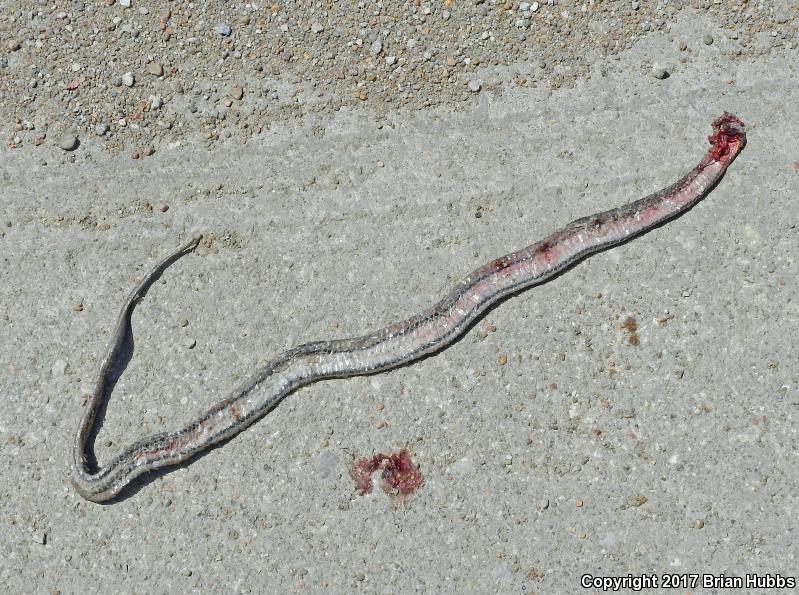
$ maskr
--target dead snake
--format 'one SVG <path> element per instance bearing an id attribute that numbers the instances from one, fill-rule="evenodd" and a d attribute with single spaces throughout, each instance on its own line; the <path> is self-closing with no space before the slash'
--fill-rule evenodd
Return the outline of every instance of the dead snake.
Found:
<path id="1" fill-rule="evenodd" d="M 746 143 L 744 123 L 727 112 L 713 122 L 712 146 L 700 163 L 673 185 L 630 204 L 573 221 L 550 236 L 522 250 L 496 259 L 470 273 L 434 306 L 410 318 L 361 337 L 304 344 L 284 352 L 261 367 L 225 399 L 217 403 L 197 419 L 177 431 L 152 435 L 131 445 L 104 466 L 93 470 L 87 463 L 87 445 L 108 386 L 108 380 L 129 330 L 131 312 L 153 281 L 174 261 L 195 249 L 202 236 L 197 236 L 156 265 L 132 291 L 120 311 L 115 331 L 101 366 L 95 387 L 88 399 L 74 442 L 72 480 L 81 496 L 96 503 L 113 498 L 135 477 L 155 469 L 175 465 L 246 429 L 299 387 L 324 379 L 367 374 L 392 369 L 447 347 L 463 334 L 481 313 L 502 298 L 545 281 L 593 253 L 618 245 L 689 209 L 715 185 Z"/>

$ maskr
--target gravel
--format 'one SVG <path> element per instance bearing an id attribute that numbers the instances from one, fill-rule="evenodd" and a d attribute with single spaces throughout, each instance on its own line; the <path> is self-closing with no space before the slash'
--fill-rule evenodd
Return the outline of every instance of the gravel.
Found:
<path id="1" fill-rule="evenodd" d="M 488 88 L 497 95 L 517 86 L 559 89 L 593 77 L 592 64 L 613 64 L 612 58 L 648 34 L 667 30 L 682 10 L 699 11 L 721 37 L 707 33 L 679 42 L 680 60 L 692 61 L 701 46 L 710 45 L 738 60 L 775 49 L 797 47 L 796 10 L 776 10 L 768 3 L 742 3 L 738 0 L 576 2 L 572 1 L 520 2 L 489 0 L 435 3 L 412 0 L 400 3 L 314 4 L 310 10 L 291 3 L 212 3 L 199 10 L 190 2 L 132 4 L 127 0 L 96 2 L 43 3 L 38 0 L 19 0 L 12 10 L 0 11 L 0 40 L 0 125 L 11 147 L 40 143 L 40 134 L 59 134 L 66 130 L 93 133 L 98 123 L 110 123 L 105 134 L 86 137 L 109 151 L 131 150 L 144 144 L 157 145 L 189 136 L 203 139 L 209 145 L 230 138 L 243 142 L 276 123 L 316 118 L 345 108 L 365 111 L 381 122 L 400 110 L 462 104 Z M 223 108 L 227 116 L 210 122 L 200 116 L 212 108 Z M 12 130 L 22 119 L 36 123 L 35 132 Z M 237 96 L 228 91 L 237 84 L 247 91 Z M 532 64 L 535 68 L 516 68 L 516 64 Z M 156 108 L 149 97 L 161 98 Z"/>

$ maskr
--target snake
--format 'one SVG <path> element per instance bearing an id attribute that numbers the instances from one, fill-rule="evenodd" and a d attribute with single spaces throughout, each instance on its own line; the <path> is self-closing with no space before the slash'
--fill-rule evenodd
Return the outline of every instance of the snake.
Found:
<path id="1" fill-rule="evenodd" d="M 87 396 L 72 450 L 72 481 L 78 493 L 89 501 L 102 502 L 116 498 L 131 481 L 143 474 L 176 465 L 243 431 L 278 405 L 287 396 L 302 387 L 321 380 L 372 374 L 397 368 L 439 351 L 457 341 L 490 306 L 527 288 L 545 282 L 590 255 L 621 244 L 687 211 L 714 188 L 746 143 L 745 123 L 726 111 L 712 122 L 711 147 L 698 164 L 672 185 L 626 205 L 575 220 L 545 238 L 521 250 L 499 257 L 469 273 L 433 306 L 409 318 L 362 336 L 306 343 L 287 350 L 260 366 L 228 395 L 191 422 L 176 431 L 155 434 L 132 443 L 103 466 L 94 464 L 93 438 L 99 408 L 113 388 L 110 378 L 131 329 L 131 312 L 153 282 L 177 259 L 195 250 L 204 236 L 199 234 L 157 263 L 132 290 L 120 311 L 112 338 L 101 362 L 93 392 Z"/>

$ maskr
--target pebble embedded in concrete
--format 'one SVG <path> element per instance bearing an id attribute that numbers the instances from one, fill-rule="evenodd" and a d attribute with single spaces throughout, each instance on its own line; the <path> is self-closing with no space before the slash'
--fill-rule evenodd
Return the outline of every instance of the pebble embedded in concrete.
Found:
<path id="1" fill-rule="evenodd" d="M 59 139 L 57 144 L 59 148 L 67 152 L 75 150 L 78 146 L 79 142 L 77 138 L 74 134 L 70 133 L 64 133 Z"/>
<path id="2" fill-rule="evenodd" d="M 670 75 L 667 69 L 663 66 L 655 65 L 653 68 L 652 73 L 655 78 L 662 80 L 668 78 Z"/>

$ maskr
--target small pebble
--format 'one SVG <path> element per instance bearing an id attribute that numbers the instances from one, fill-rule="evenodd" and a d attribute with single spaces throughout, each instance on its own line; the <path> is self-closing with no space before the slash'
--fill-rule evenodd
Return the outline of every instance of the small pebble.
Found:
<path id="1" fill-rule="evenodd" d="M 665 67 L 659 66 L 653 66 L 652 74 L 655 78 L 660 79 L 665 79 L 669 77 L 669 73 Z"/>
<path id="2" fill-rule="evenodd" d="M 166 203 L 162 202 L 160 202 L 156 207 L 158 211 L 162 212 L 163 213 L 168 211 L 169 207 Z"/>
<path id="3" fill-rule="evenodd" d="M 32 541 L 40 545 L 46 545 L 47 541 L 47 534 L 43 531 L 35 531 L 32 536 Z"/>
<path id="4" fill-rule="evenodd" d="M 320 24 L 318 22 L 314 22 L 311 26 L 311 31 L 316 34 L 318 34 L 324 31 L 324 27 Z M 287 26 L 284 31 L 288 30 Z"/>
<path id="5" fill-rule="evenodd" d="M 182 327 L 185 327 L 189 325 L 189 321 L 187 318 L 183 318 L 179 321 L 179 325 Z"/>
<path id="6" fill-rule="evenodd" d="M 232 30 L 229 24 L 225 23 L 218 23 L 214 29 L 218 35 L 227 37 L 231 35 Z"/>
<path id="7" fill-rule="evenodd" d="M 233 99 L 241 101 L 243 97 L 243 87 L 240 85 L 232 85 L 229 90 L 228 93 Z"/>
<path id="8" fill-rule="evenodd" d="M 482 85 L 481 81 L 477 80 L 470 80 L 468 84 L 468 88 L 472 93 L 476 93 L 481 91 Z"/>
<path id="9" fill-rule="evenodd" d="M 196 346 L 197 342 L 196 339 L 192 338 L 193 337 L 189 337 L 185 339 L 184 340 L 184 344 L 187 349 L 192 349 Z"/>
<path id="10" fill-rule="evenodd" d="M 382 52 L 383 48 L 382 40 L 378 39 L 371 44 L 370 49 L 370 53 L 375 56 L 379 55 Z"/>
<path id="11" fill-rule="evenodd" d="M 151 145 L 145 145 L 141 150 L 141 155 L 147 157 L 147 156 L 151 156 L 154 152 L 154 147 Z"/>
<path id="12" fill-rule="evenodd" d="M 64 133 L 59 139 L 57 143 L 58 147 L 65 151 L 71 151 L 75 150 L 78 146 L 79 142 L 77 138 L 74 134 L 70 133 Z"/>
<path id="13" fill-rule="evenodd" d="M 119 0 L 120 7 L 121 6 L 127 8 L 129 8 L 131 5 L 131 0 Z"/>
<path id="14" fill-rule="evenodd" d="M 134 85 L 135 81 L 135 77 L 133 73 L 131 72 L 126 72 L 126 73 L 122 75 L 121 80 L 124 85 L 128 87 L 132 87 Z"/>
<path id="15" fill-rule="evenodd" d="M 21 47 L 19 40 L 15 39 L 9 39 L 6 44 L 8 49 L 11 51 L 16 51 L 20 49 Z"/>
<path id="16" fill-rule="evenodd" d="M 681 51 L 683 51 L 687 50 L 687 42 L 683 40 L 680 40 L 678 45 L 678 49 Z"/>
<path id="17" fill-rule="evenodd" d="M 151 62 L 147 67 L 147 72 L 156 76 L 162 76 L 164 72 L 163 66 L 157 62 Z"/>
<path id="18" fill-rule="evenodd" d="M 714 39 L 712 35 L 708 34 L 705 34 L 702 39 L 704 44 L 709 46 L 709 45 L 713 44 Z"/>
<path id="19" fill-rule="evenodd" d="M 397 62 L 397 58 L 394 56 L 387 56 L 385 60 L 387 64 L 387 65 L 391 66 L 395 64 Z"/>

